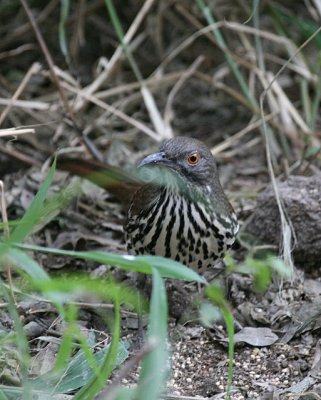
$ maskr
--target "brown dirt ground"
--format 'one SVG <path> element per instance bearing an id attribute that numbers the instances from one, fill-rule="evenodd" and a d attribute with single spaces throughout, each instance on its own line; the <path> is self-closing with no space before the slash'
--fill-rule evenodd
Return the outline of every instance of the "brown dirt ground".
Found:
<path id="1" fill-rule="evenodd" d="M 232 399 L 272 399 L 281 398 L 292 399 L 291 394 L 308 392 L 319 393 L 320 363 L 319 339 L 320 321 L 318 308 L 321 289 L 321 277 L 317 271 L 308 273 L 298 270 L 293 282 L 274 282 L 265 293 L 254 293 L 250 277 L 236 274 L 222 278 L 235 318 L 236 333 L 245 327 L 270 328 L 279 339 L 272 344 L 255 346 L 242 341 L 236 344 L 234 362 Z M 204 328 L 198 321 L 198 315 L 192 307 L 186 311 L 186 304 L 191 306 L 191 299 L 195 294 L 195 287 L 185 284 L 186 299 L 182 290 L 175 291 L 175 282 L 167 285 L 170 302 L 170 314 L 175 316 L 170 325 L 171 372 L 168 382 L 168 397 L 197 396 L 204 398 L 221 398 L 225 390 L 227 379 L 228 356 L 224 324 L 219 322 L 211 328 Z M 125 251 L 122 236 L 121 223 L 123 212 L 119 204 L 115 203 L 106 192 L 84 182 L 83 193 L 64 210 L 64 230 L 60 229 L 55 219 L 34 237 L 36 243 L 42 244 L 50 242 L 53 247 L 82 249 L 93 248 L 116 251 L 121 253 Z M 37 302 L 35 311 L 30 312 L 35 305 L 21 305 L 26 329 L 30 329 L 30 323 L 34 321 L 36 326 L 30 335 L 33 339 L 35 358 L 39 357 L 38 348 L 45 351 L 36 336 L 55 335 L 59 337 L 62 327 L 51 312 L 42 310 Z M 8 194 L 12 201 L 8 208 L 11 213 L 29 203 L 32 190 L 37 186 L 31 183 L 40 179 L 39 174 L 32 168 L 23 177 L 6 175 L 8 180 L 13 177 L 15 183 Z M 71 262 L 61 258 L 38 255 L 38 261 L 54 274 L 63 274 L 72 271 L 84 270 L 95 276 L 107 275 L 108 268 L 75 261 Z M 103 337 L 105 327 L 98 315 L 88 308 L 81 311 L 79 324 L 86 329 L 93 329 L 97 332 L 97 339 Z M 135 317 L 123 318 L 124 339 L 137 341 L 137 322 Z M 249 214 L 255 203 L 251 200 L 233 201 L 239 215 Z M 228 185 L 234 189 L 238 185 L 255 186 L 257 181 L 251 177 L 240 179 L 234 174 Z M 114 269 L 113 274 L 124 282 L 136 285 L 135 280 L 126 273 Z M 239 162 L 237 170 L 242 171 L 247 168 L 241 164 L 254 162 L 247 157 Z M 122 383 L 133 384 L 138 373 L 133 373 Z M 56 179 L 57 188 L 66 179 L 64 174 L 59 173 Z M 234 256 L 241 258 L 244 251 L 239 247 L 233 250 Z M 253 337 L 260 342 L 262 338 L 259 329 Z M 3 324 L 10 324 L 3 313 L 1 319 Z M 183 318 L 178 317 L 183 308 L 186 312 Z M 223 177 L 230 172 L 223 169 Z M 43 328 L 39 330 L 39 319 Z M 251 335 L 249 342 L 254 341 Z"/>

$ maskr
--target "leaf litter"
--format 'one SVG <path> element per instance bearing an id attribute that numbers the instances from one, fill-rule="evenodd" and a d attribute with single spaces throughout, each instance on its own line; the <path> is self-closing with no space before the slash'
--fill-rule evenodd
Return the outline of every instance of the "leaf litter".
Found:
<path id="1" fill-rule="evenodd" d="M 245 134 L 238 135 L 251 119 L 256 111 L 246 105 L 230 75 L 220 48 L 213 47 L 212 36 L 204 35 L 177 58 L 173 57 L 163 76 L 158 76 L 159 59 L 171 52 L 202 19 L 200 13 L 187 3 L 177 2 L 173 6 L 165 3 L 149 12 L 140 40 L 145 40 L 145 46 L 137 46 L 135 53 L 142 72 L 161 109 L 165 109 L 169 94 L 175 83 L 202 53 L 207 59 L 184 83 L 171 99 L 169 113 L 176 133 L 197 137 L 215 148 L 224 188 L 231 197 L 240 220 L 244 223 L 253 215 L 252 232 L 266 245 L 266 235 L 275 240 L 279 234 L 275 222 L 279 218 L 272 200 L 263 208 L 266 192 L 256 204 L 256 197 L 270 183 L 265 161 L 265 150 L 258 127 Z M 307 216 L 319 215 L 318 196 L 313 183 L 318 177 L 300 178 L 283 183 L 285 197 L 297 218 L 299 238 L 302 250 L 298 258 L 302 267 L 291 282 L 273 282 L 264 293 L 255 293 L 250 276 L 233 274 L 222 280 L 234 314 L 236 347 L 234 362 L 232 399 L 294 399 L 321 396 L 320 377 L 320 299 L 321 289 L 320 259 L 317 245 L 319 220 L 309 226 L 309 231 L 302 231 Z M 152 127 L 136 83 L 128 84 L 134 78 L 121 57 L 115 59 L 112 82 L 104 82 L 94 65 L 101 55 L 113 55 L 115 40 L 108 26 L 108 35 L 102 35 L 97 27 L 104 27 L 100 3 L 96 3 L 82 15 L 75 12 L 68 23 L 82 23 L 78 18 L 88 14 L 86 39 L 81 46 L 74 36 L 74 61 L 76 81 L 68 70 L 57 70 L 77 113 L 89 100 L 80 96 L 78 82 L 83 87 L 101 79 L 104 84 L 91 98 L 91 106 L 77 114 L 90 138 L 108 162 L 127 168 L 155 147 Z M 9 220 L 14 221 L 22 216 L 45 175 L 41 167 L 57 149 L 82 157 L 88 153 L 76 128 L 70 124 L 58 99 L 57 90 L 51 83 L 47 69 L 44 65 L 29 81 L 15 106 L 6 114 L 5 128 L 40 124 L 35 133 L 20 136 L 14 143 L 1 138 L 0 172 L 5 185 Z M 171 373 L 168 382 L 168 395 L 210 398 L 223 398 L 227 380 L 227 335 L 223 324 L 219 320 L 211 327 L 202 328 L 194 304 L 199 300 L 194 286 L 169 281 Z M 56 212 L 49 213 L 28 240 L 33 244 L 71 250 L 94 249 L 122 254 L 126 253 L 121 227 L 125 218 L 124 208 L 114 196 L 91 185 L 80 183 L 80 192 Z M 315 133 L 310 143 L 297 127 L 298 122 L 303 129 L 302 118 L 288 103 L 288 97 L 295 105 L 300 102 L 298 95 L 303 88 L 297 84 L 306 73 L 311 86 L 315 77 L 302 60 L 293 59 L 290 67 L 276 89 L 280 104 L 272 95 L 269 100 L 273 106 L 271 119 L 278 134 L 286 131 L 287 143 L 274 143 L 276 166 L 279 177 L 287 175 L 290 160 L 291 171 L 299 174 L 316 175 L 321 170 L 318 155 L 319 137 Z M 24 289 L 25 282 L 17 279 L 18 311 L 32 350 L 32 373 L 35 379 L 51 370 L 66 326 L 53 305 L 27 295 Z M 36 46 L 28 24 L 20 12 L 3 22 L 7 34 L 0 45 L 0 57 L 7 57 L 1 64 L 1 111 L 10 104 L 12 94 L 38 56 L 26 49 L 17 47 L 15 55 L 9 57 L 5 46 L 27 45 Z M 66 276 L 72 272 L 84 272 L 96 277 L 109 275 L 136 288 L 142 286 L 135 274 L 90 262 L 45 254 L 34 254 L 37 261 L 53 275 Z M 80 306 L 77 324 L 99 356 L 110 340 L 108 328 L 104 317 L 113 309 L 111 304 L 92 304 L 94 299 L 78 299 Z M 4 344 L 0 357 L 0 382 L 4 385 L 20 386 L 19 359 L 16 348 Z M 139 331 L 136 314 L 122 310 L 122 339 L 129 347 L 130 357 L 134 353 Z M 252 60 L 250 41 L 228 29 L 225 34 L 240 62 Z M 232 17 L 248 20 L 247 5 L 233 5 L 229 2 L 216 5 L 217 17 L 223 21 Z M 280 47 L 267 48 L 266 56 L 271 71 L 276 72 L 274 62 L 286 59 L 288 54 L 280 40 Z M 89 373 L 88 364 L 74 362 L 83 355 L 76 351 L 69 362 L 70 371 L 76 381 Z M 7 335 L 13 330 L 13 323 L 1 296 L 0 309 L 0 335 Z M 58 172 L 50 189 L 52 193 L 60 193 L 72 179 L 65 172 Z M 57 36 L 51 32 L 57 21 L 41 26 L 50 49 L 56 49 Z M 44 10 L 39 10 L 39 20 L 55 17 L 56 1 L 50 1 Z M 137 11 L 137 2 L 131 2 L 122 17 L 131 22 Z M 137 382 L 139 368 L 122 380 L 126 386 Z M 309 18 L 309 8 L 302 4 L 295 4 L 297 14 Z M 237 246 L 232 253 L 237 260 L 242 260 L 246 250 Z M 311 45 L 306 54 L 313 64 L 317 53 Z M 248 80 L 256 91 L 261 84 L 251 75 Z M 307 147 L 307 159 L 299 160 L 302 144 Z M 54 50 L 56 64 L 64 65 L 61 54 Z M 301 215 L 297 196 L 301 193 L 300 201 L 307 214 Z M 309 255 L 309 263 L 315 268 L 306 268 L 304 254 Z M 122 112 L 114 114 L 109 102 Z M 264 29 L 269 29 L 270 22 L 266 16 Z M 60 390 L 68 392 L 75 389 L 74 385 Z M 260 71 L 257 79 L 264 81 L 265 75 Z M 317 118 L 315 131 L 319 132 L 320 122 Z M 170 25 L 164 36 L 161 27 Z M 108 76 L 108 68 L 100 73 Z M 132 119 L 123 119 L 126 112 Z M 251 63 L 249 73 L 255 71 Z M 217 150 L 222 142 L 224 150 Z M 281 105 L 282 115 L 277 117 Z M 279 242 L 273 240 L 274 249 Z"/>

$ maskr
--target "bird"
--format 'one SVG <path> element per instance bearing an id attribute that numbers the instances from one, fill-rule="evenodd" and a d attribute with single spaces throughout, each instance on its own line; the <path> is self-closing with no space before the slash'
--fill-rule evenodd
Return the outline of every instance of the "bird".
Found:
<path id="1" fill-rule="evenodd" d="M 138 165 L 138 169 L 152 172 L 150 180 L 141 186 L 133 195 L 124 227 L 125 237 L 128 253 L 136 255 L 153 255 L 162 256 L 180 262 L 198 272 L 202 273 L 216 264 L 223 258 L 225 253 L 233 244 L 236 238 L 239 228 L 237 217 L 221 186 L 216 162 L 209 148 L 202 142 L 196 139 L 188 137 L 177 136 L 163 142 L 158 151 L 145 157 Z"/>

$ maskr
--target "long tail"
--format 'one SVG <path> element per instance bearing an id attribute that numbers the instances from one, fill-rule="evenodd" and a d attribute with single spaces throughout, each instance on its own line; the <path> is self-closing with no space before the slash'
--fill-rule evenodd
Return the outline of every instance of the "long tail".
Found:
<path id="1" fill-rule="evenodd" d="M 57 168 L 71 173 L 84 178 L 107 190 L 123 203 L 128 203 L 133 194 L 141 185 L 138 179 L 134 174 L 98 161 L 64 157 L 59 157 L 58 159 Z"/>

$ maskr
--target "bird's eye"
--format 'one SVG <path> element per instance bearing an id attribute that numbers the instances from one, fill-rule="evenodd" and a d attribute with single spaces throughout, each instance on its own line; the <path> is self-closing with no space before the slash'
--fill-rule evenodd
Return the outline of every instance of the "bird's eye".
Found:
<path id="1" fill-rule="evenodd" d="M 187 160 L 188 164 L 193 166 L 198 164 L 199 160 L 200 160 L 200 156 L 198 152 L 196 151 L 191 153 L 190 153 L 187 158 Z"/>

